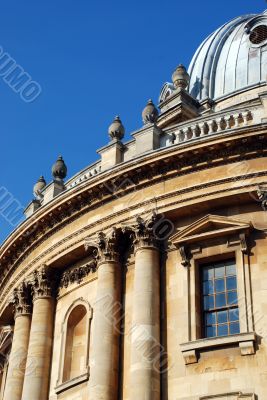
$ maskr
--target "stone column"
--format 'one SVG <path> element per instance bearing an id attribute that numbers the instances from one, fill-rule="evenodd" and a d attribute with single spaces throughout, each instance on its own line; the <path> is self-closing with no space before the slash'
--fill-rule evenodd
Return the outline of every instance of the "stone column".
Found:
<path id="1" fill-rule="evenodd" d="M 33 301 L 33 311 L 28 353 L 26 367 L 25 377 L 22 396 L 22 400 L 48 400 L 50 375 L 54 319 L 54 300 L 52 290 L 52 284 L 53 280 L 50 275 L 48 270 L 45 266 L 39 270 L 34 272 L 31 283 L 32 287 Z"/>
<path id="2" fill-rule="evenodd" d="M 160 373 L 159 369 L 161 348 L 160 343 L 160 256 L 157 241 L 155 237 L 154 230 L 157 218 L 153 216 L 150 220 L 146 222 L 139 218 L 137 224 L 134 228 L 135 242 L 135 274 L 134 279 L 133 310 L 131 334 L 131 364 L 130 373 L 131 379 L 130 396 L 130 400 L 142 399 L 143 400 L 160 400 Z"/>
<path id="3" fill-rule="evenodd" d="M 31 307 L 29 293 L 28 289 L 25 284 L 22 284 L 14 291 L 12 301 L 15 307 L 15 324 L 11 351 L 9 359 L 9 364 L 4 393 L 3 400 L 21 400 L 25 372 L 25 368 L 28 350 L 31 322 Z"/>
<path id="4" fill-rule="evenodd" d="M 98 248 L 98 276 L 96 301 L 94 305 L 94 312 L 92 334 L 92 353 L 90 356 L 89 398 L 95 400 L 114 400 L 118 398 L 119 353 L 119 344 L 121 305 L 121 275 L 118 248 L 118 233 L 115 228 L 110 236 L 100 232 L 97 242 L 86 241 L 86 248 L 93 246 Z"/>

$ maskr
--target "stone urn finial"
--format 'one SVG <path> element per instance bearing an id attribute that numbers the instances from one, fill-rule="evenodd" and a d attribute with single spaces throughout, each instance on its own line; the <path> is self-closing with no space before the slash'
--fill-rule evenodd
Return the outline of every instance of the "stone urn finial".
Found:
<path id="1" fill-rule="evenodd" d="M 121 121 L 119 116 L 116 116 L 114 120 L 110 126 L 108 130 L 109 135 L 112 141 L 119 141 L 123 139 L 125 133 L 125 129 Z"/>
<path id="2" fill-rule="evenodd" d="M 55 164 L 53 165 L 52 170 L 52 174 L 55 181 L 59 181 L 61 182 L 66 178 L 67 174 L 67 168 L 62 156 L 59 156 Z"/>
<path id="3" fill-rule="evenodd" d="M 43 196 L 42 195 L 42 191 L 46 186 L 47 184 L 43 176 L 41 176 L 38 180 L 36 184 L 34 185 L 33 190 L 34 195 L 37 200 L 41 200 Z"/>
<path id="4" fill-rule="evenodd" d="M 147 104 L 142 113 L 142 116 L 143 122 L 145 125 L 150 123 L 154 123 L 157 121 L 158 117 L 159 114 L 157 109 L 152 100 L 150 99 Z"/>
<path id="5" fill-rule="evenodd" d="M 190 77 L 185 67 L 181 64 L 176 68 L 172 76 L 172 80 L 175 87 L 177 89 L 179 88 L 186 89 L 189 84 Z"/>

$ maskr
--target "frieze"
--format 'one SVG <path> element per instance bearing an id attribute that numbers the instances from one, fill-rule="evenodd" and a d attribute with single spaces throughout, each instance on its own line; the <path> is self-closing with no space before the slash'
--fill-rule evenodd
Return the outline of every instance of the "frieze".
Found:
<path id="1" fill-rule="evenodd" d="M 67 270 L 62 274 L 59 285 L 59 288 L 68 288 L 68 286 L 74 283 L 80 284 L 90 273 L 95 273 L 97 270 L 97 264 L 95 260 L 94 260 L 89 263 L 83 266 L 72 268 Z"/>
<path id="2" fill-rule="evenodd" d="M 124 194 L 136 189 L 135 185 L 131 185 L 134 180 L 136 184 L 144 187 L 156 183 L 157 181 L 169 179 L 179 171 L 179 175 L 191 173 L 197 170 L 205 169 L 212 167 L 208 160 L 212 152 L 213 158 L 212 166 L 225 164 L 240 160 L 244 160 L 262 156 L 267 150 L 266 136 L 262 136 L 260 141 L 253 137 L 253 142 L 240 143 L 228 148 L 225 150 L 215 149 L 211 152 L 206 147 L 205 152 L 195 163 L 194 169 L 192 166 L 192 159 L 199 156 L 192 153 L 187 153 L 187 160 L 171 162 L 164 168 L 162 160 L 153 162 L 153 173 L 154 179 L 147 180 L 146 172 L 152 170 L 150 165 L 140 168 L 141 173 L 137 174 L 133 171 L 127 172 L 128 181 L 132 183 L 123 188 Z M 74 199 L 59 207 L 60 210 L 59 215 L 57 209 L 48 214 L 47 218 L 54 216 L 49 222 L 43 219 L 41 230 L 37 226 L 35 230 L 24 237 L 25 243 L 23 240 L 12 249 L 9 249 L 9 255 L 3 257 L 0 265 L 2 268 L 2 275 L 1 286 L 8 280 L 10 269 L 14 270 L 14 264 L 20 260 L 25 258 L 30 251 L 55 231 L 55 228 L 60 226 L 67 212 L 68 217 L 64 221 L 65 224 L 69 223 L 79 215 L 88 212 L 89 209 L 93 209 L 99 206 L 99 203 L 107 202 L 118 196 L 117 192 L 110 193 L 108 186 L 104 185 L 104 191 L 97 190 L 98 198 L 93 198 L 94 191 L 91 189 L 86 193 L 91 192 L 87 199 L 85 192 L 81 195 L 83 199 L 82 204 L 86 204 L 83 209 L 79 203 L 78 198 Z M 232 157 L 231 160 L 221 159 L 227 156 L 231 156 L 235 154 L 238 157 L 234 160 Z M 163 175 L 172 171 L 172 175 L 167 177 Z M 187 165 L 186 171 L 178 170 Z M 99 198 L 100 191 L 103 198 Z M 108 197 L 103 200 L 104 194 Z M 244 152 L 250 153 L 245 156 Z M 216 158 L 220 159 L 216 163 Z M 135 176 L 130 176 L 132 172 Z M 66 211 L 62 213 L 62 208 Z M 206 164 L 203 165 L 205 159 Z M 141 180 L 144 181 L 141 185 Z"/>
<path id="3" fill-rule="evenodd" d="M 105 223 L 112 219 L 115 215 L 111 214 L 100 221 L 97 221 L 88 226 L 77 231 L 71 234 L 55 244 L 40 254 L 31 262 L 27 266 L 12 282 L 2 293 L 0 300 L 0 304 L 8 293 L 23 276 L 36 264 L 50 254 L 54 250 L 65 243 L 82 234 L 88 230 L 94 228 L 100 223 Z M 250 180 L 257 177 L 267 177 L 267 171 L 262 171 L 262 172 L 231 178 L 226 178 L 218 181 L 202 184 L 197 186 L 179 190 L 175 192 L 162 195 L 158 197 L 158 201 L 166 200 L 170 197 L 182 195 L 188 193 L 192 193 L 199 190 L 204 189 L 221 184 L 230 183 L 239 180 L 243 183 L 245 179 Z M 209 193 L 205 193 L 200 195 L 187 198 L 182 198 L 178 201 L 168 204 L 168 206 L 176 206 L 185 202 L 193 200 L 202 200 L 211 194 Z M 72 242 L 56 253 L 45 259 L 47 263 L 62 252 L 67 250 L 72 247 L 81 243 L 80 238 L 76 242 Z M 244 183 L 240 186 L 236 186 L 235 190 L 249 189 L 251 191 L 256 190 L 258 186 L 266 184 L 266 180 L 257 184 L 251 184 L 245 185 Z M 218 195 L 226 193 L 232 190 L 232 187 L 218 190 L 213 192 L 214 195 Z M 139 205 L 146 206 L 151 204 L 150 200 L 144 202 Z M 120 220 L 120 224 L 127 224 L 128 218 Z M 25 255 L 18 261 L 22 262 L 28 257 Z M 136 206 L 128 207 L 128 211 L 133 211 Z M 57 229 L 58 232 L 63 227 L 69 223 L 66 221 L 63 226 Z M 126 211 L 121 211 L 120 214 L 122 214 Z M 163 206 L 158 208 L 158 212 Z M 117 217 L 118 213 L 116 213 Z"/>

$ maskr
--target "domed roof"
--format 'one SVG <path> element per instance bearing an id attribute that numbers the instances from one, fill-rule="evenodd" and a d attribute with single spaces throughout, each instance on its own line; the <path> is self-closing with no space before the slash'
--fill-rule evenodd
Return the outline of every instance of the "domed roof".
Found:
<path id="1" fill-rule="evenodd" d="M 189 93 L 194 97 L 200 100 L 207 98 L 215 99 L 219 97 L 223 96 L 259 83 L 266 80 L 267 74 L 267 10 L 263 13 L 258 15 L 246 15 L 236 18 L 222 26 L 212 34 L 200 45 L 193 58 L 189 67 L 190 80 Z"/>

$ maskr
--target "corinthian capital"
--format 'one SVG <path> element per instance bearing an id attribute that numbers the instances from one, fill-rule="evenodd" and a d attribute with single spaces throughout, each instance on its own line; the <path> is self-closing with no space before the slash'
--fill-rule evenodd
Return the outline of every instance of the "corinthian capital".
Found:
<path id="1" fill-rule="evenodd" d="M 109 261 L 119 261 L 119 252 L 118 248 L 119 238 L 119 230 L 113 227 L 111 233 L 107 234 L 103 232 L 98 233 L 98 235 L 96 239 L 88 238 L 85 239 L 85 249 L 88 250 L 92 246 L 96 251 L 96 258 L 98 262 Z"/>
<path id="2" fill-rule="evenodd" d="M 30 296 L 29 287 L 24 282 L 16 288 L 13 292 L 12 296 L 9 303 L 13 304 L 15 311 L 15 318 L 20 315 L 24 315 L 31 314 L 32 310 L 32 308 Z"/>
<path id="3" fill-rule="evenodd" d="M 125 229 L 131 231 L 132 236 L 134 245 L 136 250 L 142 247 L 153 247 L 158 248 L 159 244 L 159 239 L 156 233 L 156 228 L 161 217 L 157 214 L 154 211 L 151 216 L 146 219 L 141 218 L 137 216 L 136 223 L 131 226 Z"/>
<path id="4" fill-rule="evenodd" d="M 50 270 L 45 266 L 42 266 L 41 268 L 33 272 L 32 276 L 30 280 L 30 283 L 32 291 L 33 300 L 35 300 L 39 298 L 43 298 L 52 297 L 53 295 L 53 290 L 55 287 L 55 282 Z"/>

